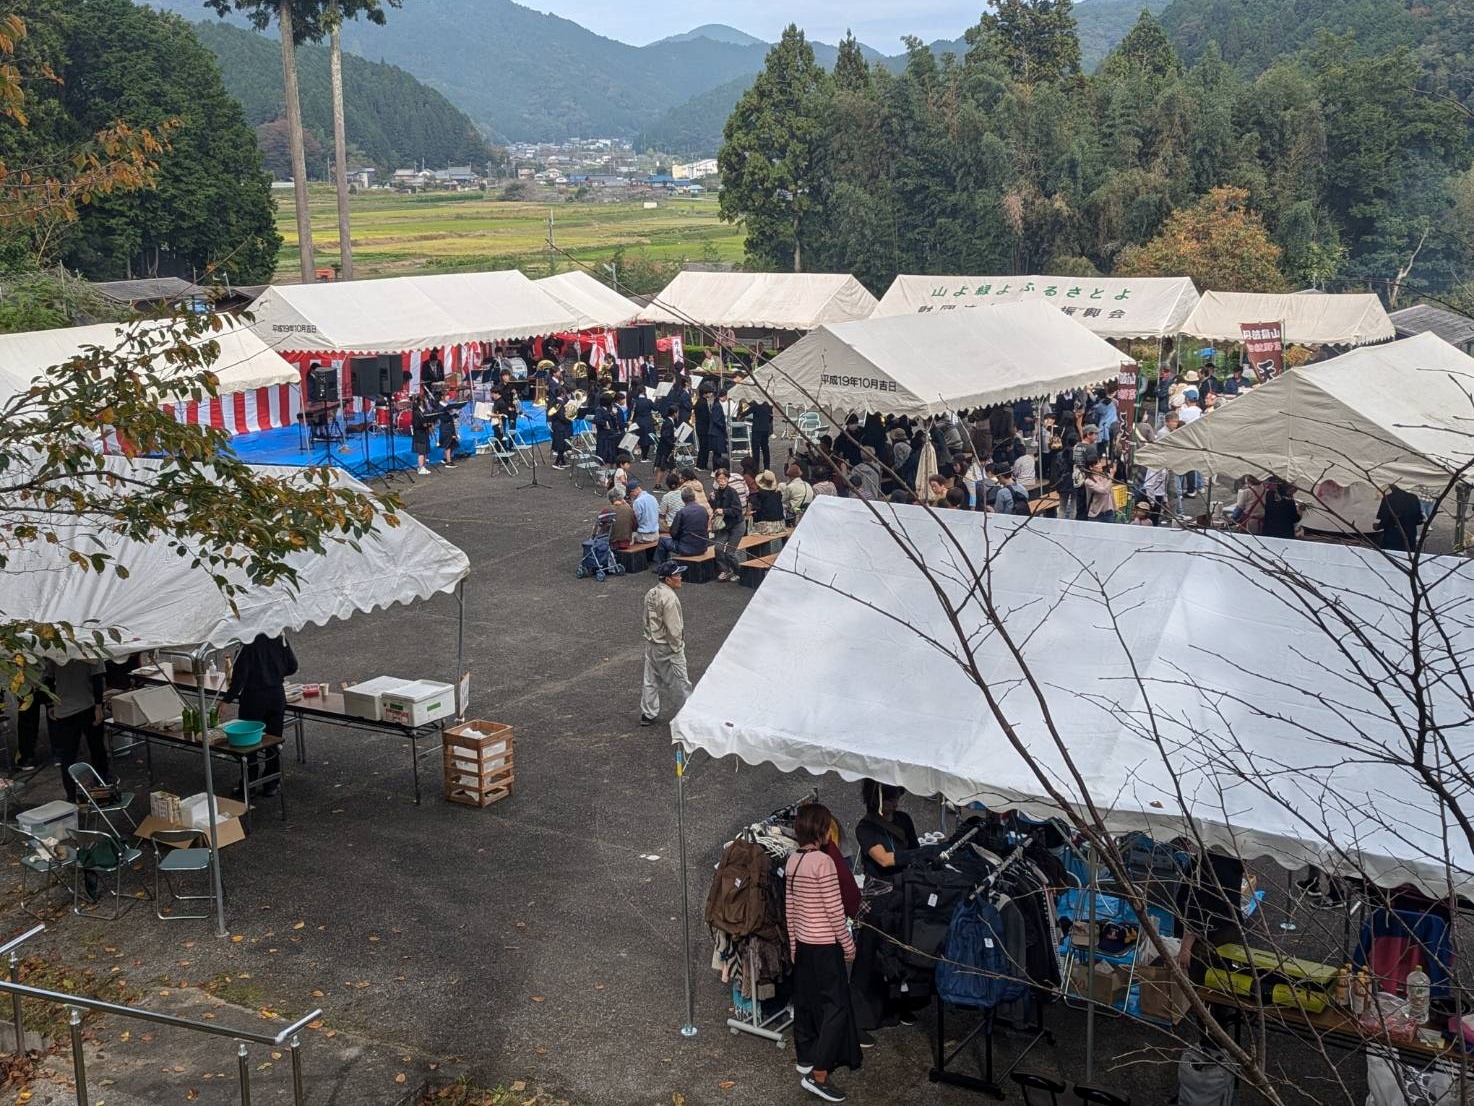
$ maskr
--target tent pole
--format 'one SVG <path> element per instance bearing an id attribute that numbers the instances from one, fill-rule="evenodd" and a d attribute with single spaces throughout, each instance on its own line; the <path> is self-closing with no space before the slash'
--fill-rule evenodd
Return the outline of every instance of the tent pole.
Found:
<path id="1" fill-rule="evenodd" d="M 1453 548 L 1456 553 L 1464 553 L 1466 542 L 1466 527 L 1470 494 L 1469 485 L 1461 481 L 1456 488 L 1456 510 L 1454 540 Z"/>
<path id="2" fill-rule="evenodd" d="M 685 770 L 687 762 L 685 751 L 678 744 L 675 751 L 676 763 L 676 802 L 678 845 L 678 861 L 680 869 L 681 911 L 683 930 L 683 960 L 686 1006 L 685 1021 L 680 1030 L 682 1036 L 688 1038 L 696 1036 L 698 1031 L 694 1021 L 695 996 L 692 969 L 692 948 L 689 905 L 687 846 L 685 828 Z"/>
<path id="3" fill-rule="evenodd" d="M 222 876 L 215 828 L 218 816 L 208 729 L 209 712 L 206 695 L 206 671 L 204 659 L 212 649 L 207 645 L 200 645 L 191 656 L 199 707 L 208 823 L 207 838 L 210 853 L 211 873 L 216 909 L 216 937 L 228 937 L 224 913 Z M 245 798 L 249 804 L 249 793 Z"/>
<path id="4" fill-rule="evenodd" d="M 1085 1062 L 1085 1083 L 1093 1084 L 1093 1071 L 1096 1005 L 1093 995 L 1097 926 L 1098 867 L 1093 846 L 1087 840 L 1086 847 L 1086 856 L 1090 869 L 1089 916 L 1089 940 L 1087 958 L 1087 992 Z"/>
<path id="5" fill-rule="evenodd" d="M 463 721 L 469 704 L 461 701 L 460 691 L 465 673 L 464 664 L 465 642 L 465 599 L 464 592 L 465 578 L 456 584 L 455 594 L 458 607 L 457 652 L 457 662 L 454 676 L 457 693 L 457 722 Z"/>

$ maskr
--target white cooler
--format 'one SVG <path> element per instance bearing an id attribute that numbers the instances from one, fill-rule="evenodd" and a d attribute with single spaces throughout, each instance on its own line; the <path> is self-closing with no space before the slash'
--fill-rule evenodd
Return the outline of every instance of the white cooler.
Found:
<path id="1" fill-rule="evenodd" d="M 343 692 L 344 708 L 345 713 L 352 716 L 378 721 L 382 718 L 382 699 L 385 694 L 397 691 L 413 682 L 402 678 L 381 676 L 345 688 Z"/>
<path id="2" fill-rule="evenodd" d="M 78 828 L 78 814 L 76 805 L 61 799 L 16 814 L 16 822 L 24 830 L 43 840 L 59 841 L 64 839 L 67 831 Z"/>
<path id="3" fill-rule="evenodd" d="M 381 696 L 382 719 L 413 727 L 422 726 L 441 718 L 453 716 L 455 709 L 455 688 L 450 684 L 427 681 L 419 681 L 402 685 Z"/>

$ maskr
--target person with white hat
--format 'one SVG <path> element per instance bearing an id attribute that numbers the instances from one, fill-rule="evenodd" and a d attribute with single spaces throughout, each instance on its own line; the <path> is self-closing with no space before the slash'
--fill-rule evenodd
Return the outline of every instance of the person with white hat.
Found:
<path id="1" fill-rule="evenodd" d="M 657 565 L 654 571 L 659 580 L 646 594 L 643 607 L 644 664 L 641 695 L 641 726 L 652 726 L 658 721 L 663 697 L 677 712 L 691 694 L 684 644 L 684 621 L 682 607 L 677 595 L 686 567 L 668 559 Z"/>

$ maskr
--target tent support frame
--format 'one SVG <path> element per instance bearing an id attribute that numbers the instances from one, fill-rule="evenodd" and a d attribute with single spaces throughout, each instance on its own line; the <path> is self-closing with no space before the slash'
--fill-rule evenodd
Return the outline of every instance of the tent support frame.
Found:
<path id="1" fill-rule="evenodd" d="M 681 746 L 675 745 L 676 769 L 676 808 L 681 897 L 681 913 L 683 929 L 683 964 L 686 1007 L 685 1020 L 680 1029 L 681 1037 L 694 1038 L 698 1032 L 694 1020 L 695 1004 L 689 900 L 687 845 L 685 827 L 685 771 L 688 764 L 687 754 Z M 757 1003 L 755 981 L 752 1000 Z"/>
<path id="2" fill-rule="evenodd" d="M 204 767 L 205 791 L 210 830 L 207 835 L 210 854 L 211 879 L 215 903 L 216 937 L 223 938 L 230 935 L 225 922 L 223 884 L 220 862 L 220 850 L 214 839 L 214 830 L 218 817 L 208 725 L 209 711 L 206 696 L 206 684 L 207 678 L 206 659 L 214 651 L 208 644 L 194 647 L 190 654 L 198 701 L 199 715 L 203 732 L 201 741 Z"/>

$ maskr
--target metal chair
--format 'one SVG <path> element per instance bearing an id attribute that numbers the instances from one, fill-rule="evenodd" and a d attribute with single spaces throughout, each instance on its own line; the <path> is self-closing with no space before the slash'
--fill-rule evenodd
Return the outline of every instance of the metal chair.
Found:
<path id="1" fill-rule="evenodd" d="M 608 487 L 602 483 L 602 474 L 605 467 L 603 460 L 591 449 L 575 447 L 570 468 L 570 481 L 576 488 L 585 476 L 596 493 L 601 493 Z"/>
<path id="2" fill-rule="evenodd" d="M 1025 1106 L 1034 1106 L 1036 1101 L 1043 1102 L 1043 1095 L 1047 1095 L 1050 1106 L 1059 1106 L 1059 1095 L 1066 1093 L 1068 1089 L 1067 1084 L 1063 1081 L 1031 1072 L 1014 1071 L 1011 1078 L 1020 1088 Z M 1041 1096 L 1036 1100 L 1035 1091 Z"/>
<path id="3" fill-rule="evenodd" d="M 157 830 L 149 836 L 155 858 L 154 897 L 157 917 L 161 920 L 206 920 L 212 917 L 212 909 L 215 903 L 214 884 L 210 877 L 211 849 L 204 834 L 194 829 Z M 205 913 L 164 913 L 164 900 L 162 892 L 166 886 L 172 903 L 199 901 L 208 904 Z M 181 894 L 174 880 L 199 875 L 205 876 L 207 894 Z M 196 845 L 197 841 L 206 841 L 205 846 Z"/>
<path id="4" fill-rule="evenodd" d="M 89 762 L 78 762 L 69 766 L 68 773 L 76 786 L 83 829 L 95 818 L 100 820 L 114 837 L 122 837 L 108 815 L 118 815 L 127 822 L 130 831 L 138 827 L 129 810 L 135 796 L 131 791 L 118 791 L 116 799 L 103 798 L 111 788 Z"/>
<path id="5" fill-rule="evenodd" d="M 46 916 L 32 907 L 31 903 L 37 896 L 56 888 L 66 889 L 66 873 L 75 864 L 75 851 L 66 845 L 47 843 L 17 823 L 9 823 L 6 828 L 19 838 L 23 850 L 21 858 L 21 897 L 19 905 L 28 915 L 43 921 Z M 33 890 L 29 886 L 28 876 L 33 874 L 41 877 L 39 887 Z"/>
<path id="6" fill-rule="evenodd" d="M 524 465 L 531 466 L 535 462 L 541 464 L 547 463 L 539 445 L 532 441 L 529 431 L 519 427 L 511 432 L 512 446 L 519 456 Z"/>
<path id="7" fill-rule="evenodd" d="M 1082 1084 L 1076 1084 L 1073 1091 L 1083 1106 L 1131 1106 L 1131 1100 L 1129 1096 L 1120 1095 L 1103 1089 Z"/>
<path id="8" fill-rule="evenodd" d="M 72 868 L 73 914 L 116 921 L 136 903 L 135 899 L 124 899 L 122 895 L 123 873 L 143 856 L 140 848 L 128 845 L 114 834 L 101 831 L 76 829 L 68 831 L 68 836 L 77 854 Z M 81 902 L 84 884 L 88 883 L 88 876 L 96 877 L 110 874 L 113 878 L 112 894 L 114 902 L 111 914 L 96 908 L 84 909 Z M 88 897 L 93 898 L 89 885 Z"/>
<path id="9" fill-rule="evenodd" d="M 729 439 L 728 444 L 730 461 L 735 464 L 740 458 L 751 453 L 751 423 L 744 421 L 735 421 L 729 424 Z"/>
<path id="10" fill-rule="evenodd" d="M 501 465 L 503 469 L 508 475 L 515 476 L 517 472 L 517 454 L 500 439 L 493 437 L 486 443 L 490 453 Z"/>

